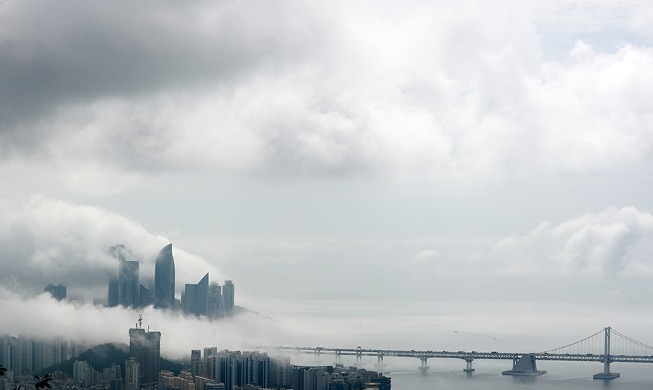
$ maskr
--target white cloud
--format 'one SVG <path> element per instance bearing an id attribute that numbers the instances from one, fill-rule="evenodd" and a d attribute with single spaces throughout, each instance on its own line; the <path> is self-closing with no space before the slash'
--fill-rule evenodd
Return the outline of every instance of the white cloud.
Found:
<path id="1" fill-rule="evenodd" d="M 19 158 L 43 159 L 68 172 L 60 177 L 72 191 L 101 195 L 138 185 L 141 175 L 168 170 L 196 170 L 234 174 L 313 175 L 341 175 L 422 176 L 443 181 L 485 182 L 504 177 L 604 170 L 649 160 L 652 146 L 650 101 L 653 82 L 648 71 L 653 65 L 653 51 L 644 45 L 626 44 L 611 52 L 596 51 L 591 43 L 580 41 L 569 50 L 569 58 L 562 61 L 549 60 L 541 53 L 537 14 L 543 7 L 511 2 L 496 4 L 469 2 L 456 6 L 437 4 L 324 5 L 312 10 L 289 1 L 279 7 L 291 11 L 293 23 L 278 24 L 266 17 L 245 12 L 241 3 L 187 6 L 182 8 L 194 22 L 183 32 L 165 8 L 145 20 L 165 35 L 176 30 L 181 36 L 171 41 L 169 50 L 146 38 L 128 44 L 150 48 L 148 61 L 188 47 L 200 63 L 201 88 L 189 81 L 188 64 L 180 64 L 181 72 L 158 68 L 166 61 L 148 62 L 156 79 L 132 94 L 132 84 L 122 86 L 123 93 L 114 93 L 112 83 L 88 84 L 94 89 L 91 99 L 52 104 L 52 112 L 23 126 L 41 137 L 7 138 L 7 143 L 26 148 L 35 143 L 44 143 L 37 157 L 29 153 Z M 52 45 L 74 50 L 64 38 L 70 31 L 55 23 Z M 109 26 L 73 25 L 68 28 L 91 29 L 96 39 L 108 34 Z M 245 44 L 246 71 L 240 72 L 234 42 Z M 216 61 L 237 72 L 238 76 L 225 76 L 210 70 Z M 125 185 L 108 187 L 97 176 L 107 173 L 110 181 L 119 179 L 122 171 Z M 219 54 L 199 55 L 208 49 L 201 45 L 216 46 Z M 117 47 L 100 45 L 101 55 L 115 51 Z M 603 8 L 596 6 L 578 11 L 588 15 Z M 83 71 L 94 71 L 95 64 L 83 62 Z M 17 36 L 28 32 L 16 27 Z M 124 23 L 142 25 L 129 18 Z"/>
<path id="2" fill-rule="evenodd" d="M 122 243 L 141 261 L 140 268 L 141 283 L 147 284 L 153 281 L 155 259 L 160 249 L 169 242 L 166 238 L 149 232 L 142 226 L 122 216 L 91 206 L 81 206 L 49 199 L 43 196 L 35 196 L 19 210 L 9 208 L 0 226 L 0 244 L 5 248 L 0 263 L 3 271 L 0 277 L 6 283 L 11 282 L 28 291 L 41 291 L 47 283 L 68 283 L 68 291 L 79 294 L 88 299 L 91 292 L 96 297 L 106 297 L 108 275 L 117 275 L 117 261 L 108 252 L 109 247 Z M 176 264 L 177 292 L 181 291 L 185 283 L 195 283 L 208 271 L 212 280 L 221 279 L 221 272 L 214 266 L 202 258 L 191 254 L 178 247 L 173 247 Z"/>
<path id="3" fill-rule="evenodd" d="M 439 252 L 437 250 L 427 249 L 429 250 L 425 250 L 421 251 L 415 255 L 415 260 L 422 261 L 427 261 L 432 259 L 438 256 Z"/>
<path id="4" fill-rule="evenodd" d="M 613 276 L 625 275 L 632 276 L 653 274 L 653 264 L 649 260 L 648 254 L 651 250 L 650 239 L 653 235 L 653 216 L 648 212 L 638 210 L 632 207 L 619 208 L 611 208 L 597 213 L 587 214 L 554 226 L 548 223 L 544 223 L 525 235 L 507 237 L 496 243 L 491 257 L 498 263 L 497 272 L 511 274 L 582 274 Z"/>
<path id="5" fill-rule="evenodd" d="M 78 342 L 82 341 L 91 346 L 102 343 L 111 342 L 129 343 L 128 329 L 134 327 L 140 313 L 120 307 L 108 308 L 94 306 L 89 304 L 81 305 L 63 301 L 55 301 L 48 293 L 24 299 L 0 286 L 0 327 L 4 333 L 12 335 L 21 335 L 35 338 L 66 337 Z M 269 318 L 250 313 L 219 321 L 212 322 L 185 316 L 179 313 L 158 310 L 148 307 L 143 312 L 143 326 L 162 333 L 161 347 L 163 355 L 177 359 L 188 355 L 190 350 L 210 346 L 233 349 L 252 348 L 257 345 L 276 345 L 287 342 L 292 336 L 284 331 L 280 325 Z"/>

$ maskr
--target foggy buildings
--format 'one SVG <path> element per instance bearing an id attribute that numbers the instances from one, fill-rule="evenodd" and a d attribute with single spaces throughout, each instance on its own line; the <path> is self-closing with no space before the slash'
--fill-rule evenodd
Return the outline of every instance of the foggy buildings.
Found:
<path id="1" fill-rule="evenodd" d="M 208 302 L 209 290 L 209 275 L 208 273 L 196 284 L 185 284 L 185 290 L 183 306 L 185 314 L 193 314 L 199 316 L 208 316 L 208 310 L 209 306 Z"/>
<path id="2" fill-rule="evenodd" d="M 119 260 L 118 278 L 112 277 L 109 279 L 107 303 L 111 307 L 119 305 L 127 307 L 131 306 L 136 307 L 140 307 L 140 296 L 139 265 L 138 261 L 127 261 L 122 253 L 124 246 L 117 245 L 111 248 L 115 257 Z"/>
<path id="3" fill-rule="evenodd" d="M 0 335 L 0 364 L 9 370 L 14 374 L 18 375 L 40 371 L 55 364 L 60 363 L 70 358 L 73 354 L 73 347 L 70 343 L 62 338 L 44 339 L 33 339 L 22 337 L 14 337 L 7 335 Z"/>
<path id="4" fill-rule="evenodd" d="M 58 300 L 62 300 L 66 298 L 66 286 L 61 284 L 57 285 L 49 284 L 44 288 L 44 292 L 47 292 L 51 294 L 53 298 L 54 298 Z"/>
<path id="5" fill-rule="evenodd" d="M 224 384 L 226 389 L 231 389 L 237 386 L 242 387 L 248 385 L 253 385 L 268 388 L 269 376 L 269 369 L 270 359 L 266 353 L 256 352 L 248 352 L 232 351 L 224 350 L 216 353 L 217 348 L 205 348 L 205 355 L 201 365 L 200 375 Z M 197 359 L 199 355 L 199 350 L 193 352 Z"/>
<path id="6" fill-rule="evenodd" d="M 201 350 L 192 350 L 191 353 L 191 372 L 193 376 L 199 376 L 201 373 L 202 362 L 201 355 Z"/>
<path id="7" fill-rule="evenodd" d="M 108 289 L 108 295 L 107 302 L 109 307 L 114 307 L 120 305 L 119 283 L 119 279 L 113 275 L 109 280 Z"/>
<path id="8" fill-rule="evenodd" d="M 172 244 L 167 244 L 159 253 L 156 259 L 155 270 L 155 307 L 173 307 L 175 302 L 175 269 L 174 260 L 172 252 Z"/>
<path id="9" fill-rule="evenodd" d="M 234 306 L 234 283 L 230 280 L 226 280 L 223 287 L 223 296 L 225 315 L 229 317 L 233 316 Z"/>
<path id="10" fill-rule="evenodd" d="M 108 295 L 106 303 L 110 307 L 121 305 L 127 307 L 145 307 L 152 304 L 157 308 L 167 308 L 173 310 L 181 310 L 186 314 L 205 317 L 212 319 L 234 315 L 234 283 L 230 280 L 226 280 L 222 288 L 218 283 L 209 283 L 209 276 L 208 272 L 197 284 L 186 284 L 181 293 L 181 301 L 175 297 L 175 265 L 172 250 L 172 244 L 168 244 L 159 251 L 155 263 L 154 288 L 150 289 L 140 284 L 139 261 L 128 261 L 122 253 L 132 253 L 122 245 L 117 245 L 111 248 L 113 254 L 119 261 L 119 271 L 117 277 L 110 277 L 108 285 Z"/>
<path id="11" fill-rule="evenodd" d="M 291 386 L 293 390 L 318 390 L 327 389 L 350 390 L 370 388 L 376 388 L 380 390 L 391 390 L 391 379 L 379 373 L 355 367 L 350 367 L 346 368 L 341 365 L 335 367 L 329 366 L 292 366 Z"/>
<path id="12" fill-rule="evenodd" d="M 142 285 L 140 285 L 139 302 L 139 306 L 141 307 L 145 307 L 151 304 L 152 304 L 152 299 L 151 294 L 149 289 Z"/>
<path id="13" fill-rule="evenodd" d="M 132 306 L 137 308 L 140 304 L 140 294 L 139 271 L 139 261 L 128 261 L 123 258 L 121 253 L 120 257 L 119 278 L 119 304 L 126 307 Z"/>
<path id="14" fill-rule="evenodd" d="M 221 287 L 218 283 L 212 282 L 209 287 L 208 304 L 208 317 L 212 319 L 218 318 L 224 316 L 224 309 L 223 300 L 221 292 Z"/>
<path id="15" fill-rule="evenodd" d="M 139 390 L 140 386 L 140 364 L 136 361 L 134 357 L 129 357 L 125 362 L 125 390 Z"/>
<path id="16" fill-rule="evenodd" d="M 160 344 L 161 332 L 150 332 L 140 328 L 132 328 L 129 330 L 130 342 L 130 351 L 129 356 L 134 358 L 139 365 L 139 381 L 141 387 L 155 386 L 157 382 L 160 369 Z"/>

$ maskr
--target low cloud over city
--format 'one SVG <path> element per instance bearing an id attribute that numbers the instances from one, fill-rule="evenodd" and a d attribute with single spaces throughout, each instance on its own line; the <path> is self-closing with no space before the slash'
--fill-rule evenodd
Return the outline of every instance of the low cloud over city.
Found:
<path id="1" fill-rule="evenodd" d="M 640 330 L 652 326 L 652 313 L 653 163 L 653 12 L 643 1 L 470 1 L 254 2 L 249 0 L 175 3 L 76 0 L 64 3 L 8 0 L 0 8 L 0 333 L 69 334 L 93 342 L 124 340 L 140 311 L 107 306 L 109 278 L 118 276 L 119 261 L 108 248 L 123 244 L 127 260 L 139 260 L 141 285 L 153 288 L 156 256 L 164 246 L 173 243 L 176 297 L 208 273 L 211 282 L 235 281 L 236 304 L 252 311 L 214 323 L 146 306 L 146 322 L 163 333 L 164 351 L 181 356 L 204 341 L 235 348 L 289 343 L 360 345 L 360 340 L 406 348 L 436 342 L 434 333 L 449 346 L 474 341 L 490 349 L 519 344 L 527 331 L 570 323 L 580 336 L 614 322 Z M 42 292 L 48 284 L 67 286 L 67 300 L 55 301 Z M 552 308 L 551 320 L 537 314 L 538 304 Z M 412 331 L 420 341 L 410 345 Z"/>

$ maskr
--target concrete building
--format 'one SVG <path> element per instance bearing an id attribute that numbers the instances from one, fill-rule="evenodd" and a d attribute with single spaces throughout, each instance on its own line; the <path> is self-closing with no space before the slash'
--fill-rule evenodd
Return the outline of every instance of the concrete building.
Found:
<path id="1" fill-rule="evenodd" d="M 206 377 L 224 384 L 227 389 L 231 389 L 235 386 L 242 386 L 250 384 L 267 388 L 269 380 L 269 367 L 270 359 L 266 353 L 256 352 L 245 352 L 224 350 L 216 353 L 211 347 L 211 354 L 203 358 L 203 367 L 205 367 Z"/>
<path id="2" fill-rule="evenodd" d="M 125 390 L 140 390 L 140 376 L 141 378 L 140 370 L 140 365 L 134 357 L 130 357 L 125 360 Z"/>
<path id="3" fill-rule="evenodd" d="M 133 328 L 129 330 L 130 340 L 130 351 L 129 356 L 134 358 L 140 367 L 139 383 L 143 387 L 156 386 L 160 369 L 160 343 L 161 333 L 156 331 L 150 332 L 140 328 Z"/>
<path id="4" fill-rule="evenodd" d="M 202 359 L 201 354 L 201 350 L 192 350 L 191 353 L 191 372 L 194 377 L 200 376 L 201 375 Z"/>

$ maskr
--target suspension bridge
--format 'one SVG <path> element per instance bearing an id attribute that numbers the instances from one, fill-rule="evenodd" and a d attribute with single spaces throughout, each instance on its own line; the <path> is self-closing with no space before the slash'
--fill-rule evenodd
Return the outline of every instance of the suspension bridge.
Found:
<path id="1" fill-rule="evenodd" d="M 465 372 L 470 373 L 474 371 L 472 364 L 474 360 L 484 359 L 501 360 L 512 360 L 512 369 L 503 372 L 504 375 L 527 376 L 541 375 L 547 372 L 537 369 L 537 361 L 572 361 L 595 362 L 603 364 L 603 370 L 592 377 L 596 379 L 613 379 L 619 377 L 619 373 L 611 372 L 610 363 L 653 363 L 653 347 L 629 337 L 609 327 L 607 327 L 595 333 L 578 341 L 556 348 L 540 352 L 533 352 L 525 353 L 519 352 L 435 351 L 401 350 L 349 348 L 301 347 L 280 346 L 274 348 L 280 350 L 311 354 L 319 361 L 322 354 L 328 354 L 335 355 L 336 363 L 340 363 L 342 356 L 354 356 L 356 360 L 356 365 L 361 365 L 363 356 L 372 356 L 377 358 L 377 366 L 380 370 L 384 368 L 383 361 L 384 357 L 400 357 L 417 358 L 422 362 L 419 368 L 423 375 L 429 371 L 428 359 L 439 358 L 464 360 L 466 364 Z"/>

